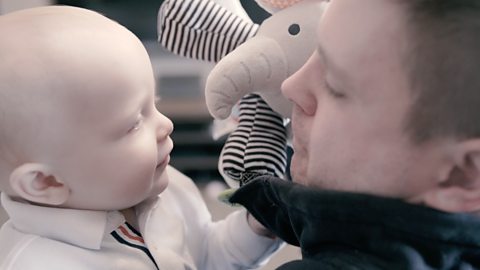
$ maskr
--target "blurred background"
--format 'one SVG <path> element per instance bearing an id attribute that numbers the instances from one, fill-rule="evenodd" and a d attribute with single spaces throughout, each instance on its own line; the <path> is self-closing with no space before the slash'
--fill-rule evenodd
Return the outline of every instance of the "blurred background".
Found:
<path id="1" fill-rule="evenodd" d="M 150 56 L 157 81 L 157 92 L 161 99 L 158 105 L 158 109 L 172 120 L 175 126 L 172 136 L 175 145 L 171 155 L 171 164 L 178 169 L 192 178 L 202 191 L 208 206 L 212 212 L 214 219 L 221 219 L 235 209 L 221 203 L 216 198 L 217 194 L 226 188 L 222 179 L 217 170 L 218 156 L 226 138 L 214 140 L 211 134 L 213 120 L 209 114 L 205 105 L 204 92 L 204 84 L 213 63 L 203 62 L 180 57 L 164 50 L 157 42 L 156 22 L 158 9 L 163 1 L 159 0 L 0 0 L 0 14 L 31 7 L 56 4 L 76 6 L 95 10 L 125 26 L 137 35 L 143 42 Z M 277 253 L 262 270 L 274 269 L 284 262 L 301 257 L 296 247 L 287 246 Z M 257 6 L 254 0 L 241 0 L 243 6 L 254 22 L 260 23 L 270 15 Z M 0 225 L 8 218 L 0 206 Z"/>

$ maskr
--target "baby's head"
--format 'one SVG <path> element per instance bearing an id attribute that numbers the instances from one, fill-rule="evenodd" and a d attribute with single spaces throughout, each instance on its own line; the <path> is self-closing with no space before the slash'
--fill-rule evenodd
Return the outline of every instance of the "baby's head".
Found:
<path id="1" fill-rule="evenodd" d="M 173 128 L 171 121 L 155 109 L 155 82 L 148 54 L 140 41 L 127 29 L 97 13 L 83 9 L 71 7 L 50 6 L 25 10 L 0 16 L 0 36 L 9 38 L 0 38 L 0 189 L 13 197 L 44 205 L 81 209 L 114 210 L 126 208 L 162 191 L 166 186 L 168 179 L 165 170 L 173 144 L 169 136 Z"/>

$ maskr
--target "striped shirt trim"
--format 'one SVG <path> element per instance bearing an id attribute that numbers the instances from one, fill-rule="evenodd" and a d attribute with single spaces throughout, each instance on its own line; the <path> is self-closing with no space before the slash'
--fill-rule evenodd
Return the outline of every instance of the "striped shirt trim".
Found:
<path id="1" fill-rule="evenodd" d="M 146 246 L 144 241 L 140 233 L 136 230 L 128 223 L 123 223 L 125 224 L 120 225 L 117 229 L 111 232 L 111 235 L 120 243 L 133 248 L 140 250 L 148 256 L 158 270 L 159 268 L 153 257 L 150 252 Z"/>

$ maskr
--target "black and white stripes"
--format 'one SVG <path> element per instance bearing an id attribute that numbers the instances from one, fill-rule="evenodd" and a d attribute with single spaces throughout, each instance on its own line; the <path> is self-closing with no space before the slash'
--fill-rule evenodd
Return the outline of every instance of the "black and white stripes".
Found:
<path id="1" fill-rule="evenodd" d="M 217 62 L 226 55 L 248 39 L 255 35 L 259 26 L 243 19 L 213 1 L 207 0 L 165 0 L 159 11 L 158 22 L 158 40 L 168 50 L 176 54 L 189 58 Z M 272 110 L 259 95 L 251 94 L 242 98 L 239 104 L 239 123 L 237 128 L 231 133 L 222 150 L 219 160 L 219 170 L 227 183 L 232 187 L 237 187 L 243 185 L 255 176 L 266 174 L 284 178 L 286 169 L 286 146 L 287 136 L 282 117 Z"/>
<path id="2" fill-rule="evenodd" d="M 251 94 L 244 97 L 239 104 L 239 124 L 236 130 L 231 133 L 226 142 L 221 155 L 221 161 L 219 164 L 219 170 L 226 179 L 230 186 L 240 186 L 244 184 L 252 177 L 268 174 L 282 178 L 284 177 L 286 168 L 286 143 L 287 141 L 286 128 L 283 123 L 283 119 L 267 105 L 259 95 Z"/>
<path id="3" fill-rule="evenodd" d="M 159 11 L 158 18 L 158 38 L 160 43 L 170 51 L 176 54 L 190 58 L 217 62 L 224 56 L 237 47 L 246 40 L 255 35 L 258 29 L 258 25 L 243 19 L 213 1 L 207 0 L 165 0 Z"/>

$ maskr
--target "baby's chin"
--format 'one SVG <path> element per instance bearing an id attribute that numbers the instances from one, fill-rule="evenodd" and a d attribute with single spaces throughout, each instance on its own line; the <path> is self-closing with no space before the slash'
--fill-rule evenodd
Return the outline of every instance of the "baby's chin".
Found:
<path id="1" fill-rule="evenodd" d="M 165 169 L 154 179 L 153 186 L 150 194 L 151 196 L 155 196 L 161 193 L 167 188 L 169 181 L 169 177 L 166 169 Z"/>

